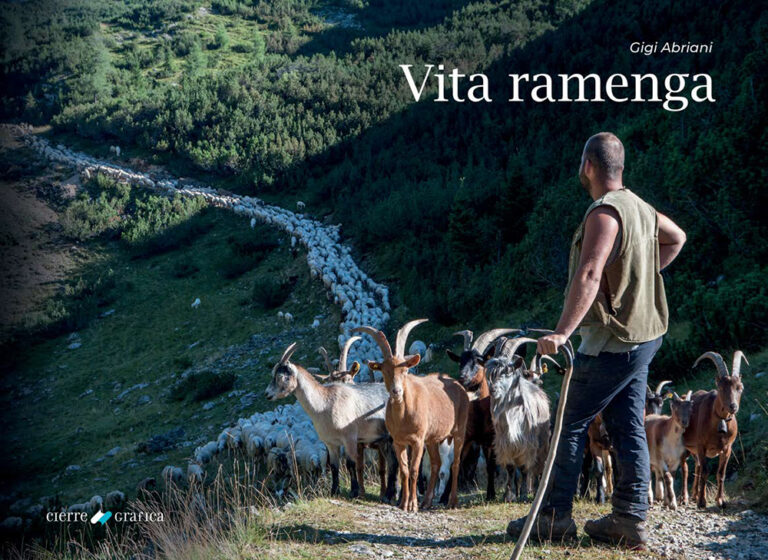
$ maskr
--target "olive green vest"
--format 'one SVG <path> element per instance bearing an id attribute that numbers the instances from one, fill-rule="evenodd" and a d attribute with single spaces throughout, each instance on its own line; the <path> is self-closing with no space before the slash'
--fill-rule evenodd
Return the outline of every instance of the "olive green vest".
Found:
<path id="1" fill-rule="evenodd" d="M 569 260 L 569 278 L 566 295 L 579 264 L 585 221 L 590 212 L 600 206 L 610 206 L 619 214 L 621 225 L 621 244 L 616 258 L 605 266 L 600 288 L 595 300 L 582 321 L 581 326 L 601 325 L 607 327 L 616 338 L 626 343 L 643 343 L 657 338 L 667 332 L 668 314 L 663 279 L 660 273 L 660 264 L 658 234 L 658 221 L 655 209 L 626 188 L 615 191 L 611 191 L 591 204 L 573 238 Z"/>

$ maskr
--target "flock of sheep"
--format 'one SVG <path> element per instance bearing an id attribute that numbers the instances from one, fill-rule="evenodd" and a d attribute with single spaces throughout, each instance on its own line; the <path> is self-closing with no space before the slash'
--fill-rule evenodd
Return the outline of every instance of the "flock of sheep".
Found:
<path id="1" fill-rule="evenodd" d="M 523 347 L 536 342 L 532 330 L 496 329 L 474 338 L 470 330 L 457 333 L 465 341 L 461 354 L 447 353 L 458 365 L 458 381 L 445 374 L 415 375 L 409 372 L 427 357 L 431 350 L 419 340 L 406 349 L 408 334 L 425 319 L 409 322 L 397 332 L 394 350 L 380 328 L 390 318 L 387 288 L 369 278 L 355 265 L 348 248 L 340 244 L 338 226 L 329 226 L 250 197 L 242 197 L 199 186 L 180 186 L 176 180 L 159 180 L 49 144 L 19 128 L 25 142 L 51 160 L 75 166 L 84 174 L 103 173 L 125 182 L 189 196 L 203 196 L 211 203 L 280 227 L 306 248 L 311 275 L 320 279 L 343 312 L 337 364 L 323 348 L 321 354 L 328 373 L 324 376 L 291 360 L 297 343 L 289 346 L 273 369 L 265 397 L 274 401 L 294 394 L 298 402 L 244 418 L 195 451 L 186 469 L 168 465 L 160 476 L 167 484 L 204 483 L 206 466 L 221 452 L 240 453 L 264 466 L 284 487 L 298 474 L 317 479 L 330 467 L 333 493 L 339 492 L 339 466 L 344 456 L 350 473 L 352 497 L 365 492 L 363 472 L 367 453 L 378 457 L 382 499 L 391 501 L 399 490 L 402 509 L 418 511 L 418 477 L 425 470 L 430 476 L 421 507 L 429 507 L 435 495 L 450 506 L 456 506 L 460 466 L 478 462 L 478 450 L 483 450 L 488 480 L 486 499 L 494 499 L 496 464 L 507 468 L 506 501 L 530 494 L 542 471 L 550 440 L 550 402 L 540 383 L 549 363 L 558 371 L 570 366 L 571 349 L 565 353 L 565 367 L 549 356 L 525 364 Z M 672 479 L 678 466 L 683 469 L 683 499 L 687 501 L 687 456 L 695 455 L 694 498 L 703 507 L 708 457 L 719 456 L 717 504 L 722 505 L 725 470 L 738 427 L 735 417 L 743 388 L 740 375 L 742 352 L 736 352 L 731 373 L 720 355 L 709 351 L 698 360 L 711 359 L 717 367 L 716 390 L 672 397 L 672 415 L 661 415 L 663 384 L 646 397 L 648 442 L 657 486 L 654 498 L 676 508 Z M 611 439 L 598 416 L 590 427 L 583 481 L 587 486 L 590 462 L 597 477 L 598 499 L 604 499 L 606 486 L 610 491 Z M 74 504 L 70 509 L 102 507 L 99 496 L 84 504 Z M 155 479 L 144 479 L 139 489 L 153 489 Z M 112 501 L 125 496 L 112 492 L 106 497 Z"/>
<path id="2" fill-rule="evenodd" d="M 49 160 L 74 167 L 86 178 L 101 174 L 129 184 L 153 189 L 170 194 L 204 198 L 211 205 L 229 209 L 238 214 L 250 217 L 252 226 L 258 221 L 278 227 L 291 237 L 291 246 L 302 245 L 307 251 L 307 259 L 311 276 L 321 280 L 335 304 L 341 307 L 343 321 L 340 326 L 339 347 L 350 337 L 349 331 L 358 324 L 384 325 L 388 320 L 390 308 L 388 288 L 367 276 L 355 263 L 349 247 L 340 242 L 340 225 L 325 225 L 304 215 L 305 203 L 297 201 L 298 213 L 265 203 L 256 197 L 241 196 L 204 186 L 182 184 L 179 180 L 170 178 L 154 178 L 150 174 L 139 172 L 68 149 L 62 145 L 52 146 L 46 139 L 29 133 L 30 128 L 23 126 L 10 126 L 13 134 Z M 379 357 L 378 348 L 368 340 L 355 347 L 353 358 L 361 362 Z M 363 380 L 369 375 L 364 365 L 360 376 Z M 118 155 L 120 146 L 111 146 L 111 153 Z"/>
<path id="3" fill-rule="evenodd" d="M 255 197 L 240 196 L 203 186 L 182 184 L 176 179 L 158 178 L 68 149 L 62 145 L 53 146 L 45 139 L 32 133 L 29 125 L 1 125 L 16 137 L 50 161 L 74 167 L 87 179 L 99 173 L 118 181 L 167 193 L 203 197 L 212 205 L 228 209 L 250 218 L 251 228 L 258 221 L 276 226 L 291 236 L 291 248 L 299 244 L 305 247 L 311 276 L 320 280 L 335 303 L 341 307 L 343 321 L 340 326 L 339 347 L 350 351 L 351 328 L 362 323 L 382 326 L 388 321 L 390 309 L 388 287 L 372 280 L 356 265 L 349 248 L 340 242 L 339 225 L 328 226 L 303 215 L 306 205 L 301 201 L 296 202 L 298 213 L 267 204 Z M 235 427 L 224 431 L 218 440 L 197 448 L 186 470 L 170 465 L 163 469 L 161 476 L 164 481 L 203 480 L 206 466 L 214 455 L 225 449 L 241 446 L 250 457 L 261 459 L 270 471 L 291 476 L 286 467 L 288 453 L 295 454 L 299 468 L 310 474 L 325 470 L 327 449 L 320 443 L 309 419 L 299 405 L 295 404 L 239 420 Z M 360 341 L 351 351 L 351 358 L 362 364 L 379 357 L 378 347 L 370 341 Z M 363 365 L 359 372 L 359 378 L 373 380 L 376 376 Z M 153 479 L 145 479 L 138 485 L 143 489 L 151 489 L 157 482 Z M 280 311 L 280 318 L 288 323 L 293 321 L 292 314 Z M 110 154 L 119 157 L 121 153 L 120 146 L 110 146 Z M 7 524 L 15 527 L 20 518 L 11 517 Z M 98 495 L 85 504 L 103 503 Z M 85 505 L 73 504 L 74 512 Z"/>

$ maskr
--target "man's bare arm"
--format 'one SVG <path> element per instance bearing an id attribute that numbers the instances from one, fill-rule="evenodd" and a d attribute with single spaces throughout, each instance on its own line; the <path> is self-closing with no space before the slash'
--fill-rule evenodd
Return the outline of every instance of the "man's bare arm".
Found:
<path id="1" fill-rule="evenodd" d="M 659 241 L 660 263 L 660 268 L 663 270 L 667 266 L 677 257 L 686 241 L 686 233 L 668 217 L 657 211 L 659 230 L 658 237 Z"/>
<path id="2" fill-rule="evenodd" d="M 586 221 L 579 265 L 571 282 L 564 308 L 554 334 L 538 338 L 538 352 L 542 354 L 552 354 L 563 344 L 579 325 L 596 297 L 605 265 L 618 235 L 620 226 L 618 214 L 612 207 L 604 206 L 591 211 Z"/>

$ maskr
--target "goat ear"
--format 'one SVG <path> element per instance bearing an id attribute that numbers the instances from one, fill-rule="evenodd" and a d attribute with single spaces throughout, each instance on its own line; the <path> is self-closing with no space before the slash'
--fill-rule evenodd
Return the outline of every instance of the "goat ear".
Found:
<path id="1" fill-rule="evenodd" d="M 453 350 L 447 349 L 446 352 L 447 356 L 453 361 L 457 363 L 460 363 L 460 356 L 459 356 L 452 351 Z"/>
<path id="2" fill-rule="evenodd" d="M 359 362 L 355 361 L 354 360 L 349 370 L 349 375 L 351 375 L 354 379 L 354 376 L 358 374 L 360 370 L 360 366 Z"/>
<path id="3" fill-rule="evenodd" d="M 668 399 L 673 397 L 673 393 L 668 391 L 663 395 L 663 399 Z"/>
<path id="4" fill-rule="evenodd" d="M 381 363 L 376 362 L 372 361 L 367 361 L 367 366 L 373 371 L 381 371 Z"/>
<path id="5" fill-rule="evenodd" d="M 484 363 L 492 358 L 495 354 L 496 347 L 495 345 L 491 345 L 490 347 L 482 357 L 482 362 Z"/>
<path id="6" fill-rule="evenodd" d="M 420 355 L 418 354 L 413 354 L 415 355 L 407 356 L 404 361 L 401 365 L 409 369 L 416 366 L 420 361 Z"/>

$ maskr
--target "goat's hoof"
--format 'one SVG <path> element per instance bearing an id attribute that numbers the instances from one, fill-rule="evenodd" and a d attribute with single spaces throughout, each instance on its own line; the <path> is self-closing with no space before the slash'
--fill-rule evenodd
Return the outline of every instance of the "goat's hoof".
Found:
<path id="1" fill-rule="evenodd" d="M 697 507 L 700 509 L 706 509 L 707 505 L 706 506 L 706 501 L 701 501 L 697 502 Z"/>
<path id="2" fill-rule="evenodd" d="M 718 498 L 717 500 L 717 504 L 720 509 L 721 507 L 721 509 L 726 507 L 727 503 L 723 498 Z"/>

